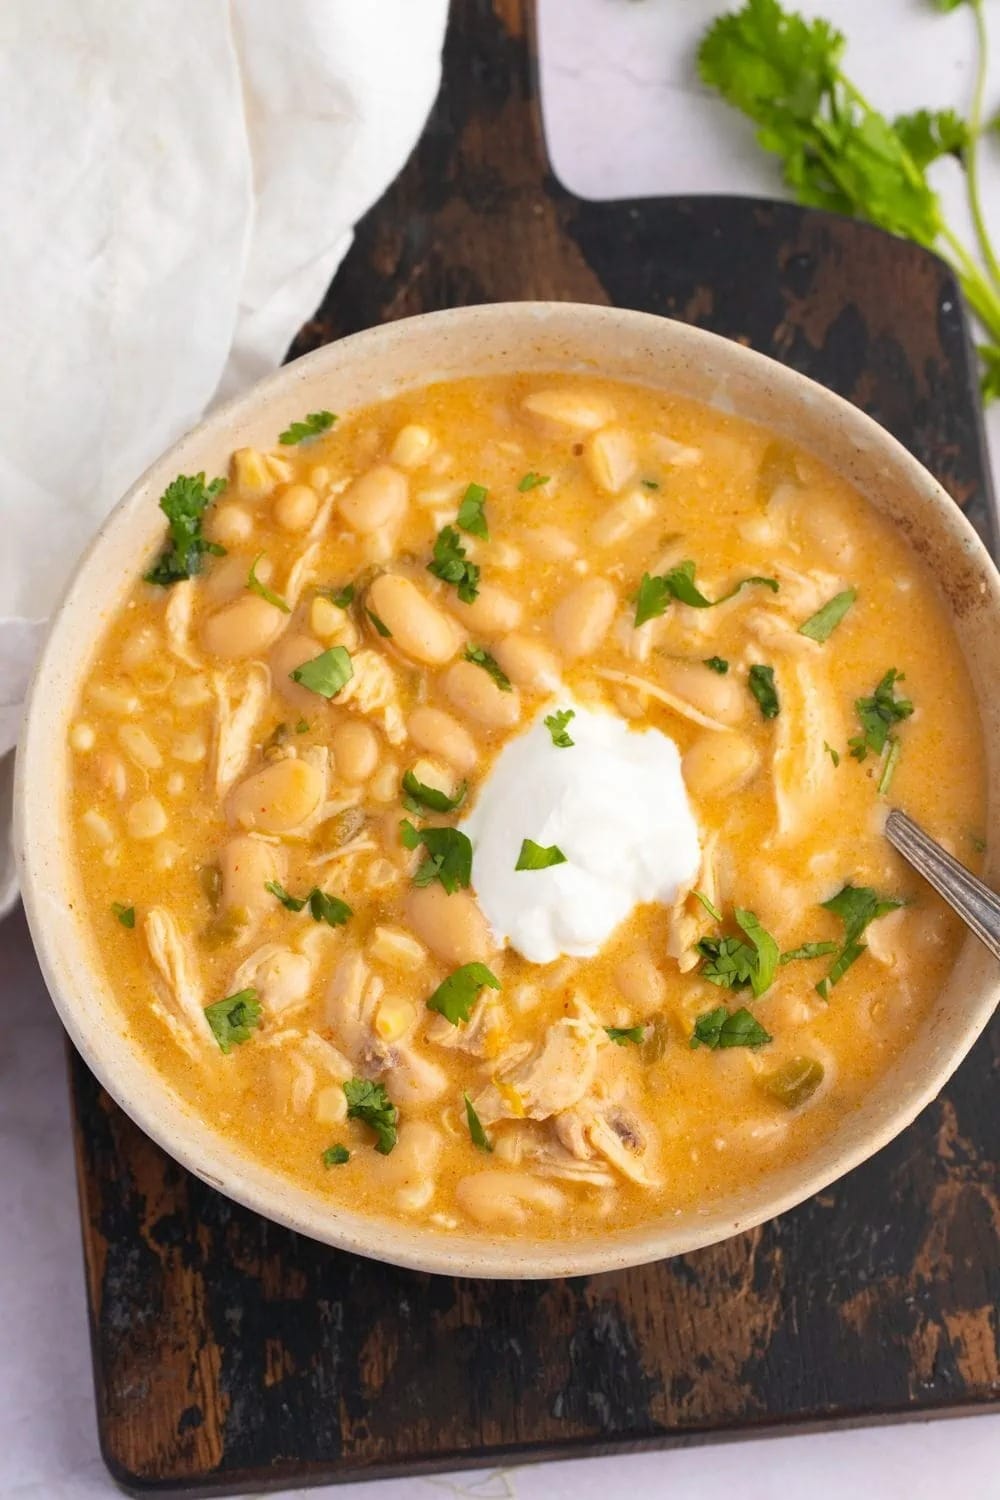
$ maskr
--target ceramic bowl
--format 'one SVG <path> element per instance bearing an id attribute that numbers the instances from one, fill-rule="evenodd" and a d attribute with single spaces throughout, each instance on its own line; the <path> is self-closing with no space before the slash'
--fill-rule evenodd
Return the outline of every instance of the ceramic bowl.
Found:
<path id="1" fill-rule="evenodd" d="M 757 422 L 803 445 L 848 479 L 911 540 L 940 584 L 974 683 L 989 751 L 990 848 L 997 846 L 1000 763 L 1000 578 L 979 539 L 945 491 L 897 442 L 857 409 L 793 371 L 717 336 L 647 314 L 566 303 L 519 303 L 465 308 L 396 322 L 327 346 L 283 369 L 205 420 L 144 474 L 116 508 L 84 557 L 54 620 L 35 675 L 18 755 L 15 838 L 24 903 L 46 982 L 67 1030 L 87 1064 L 126 1112 L 171 1155 L 219 1190 L 261 1214 L 336 1247 L 425 1271 L 465 1276 L 532 1278 L 603 1272 L 687 1252 L 736 1234 L 796 1205 L 881 1149 L 934 1097 L 974 1043 L 1000 997 L 998 970 L 986 952 L 969 937 L 929 1017 L 899 1062 L 813 1153 L 734 1194 L 618 1234 L 605 1232 L 574 1238 L 492 1238 L 364 1217 L 294 1183 L 242 1151 L 191 1110 L 133 1044 L 83 920 L 67 815 L 67 728 L 97 642 L 163 536 L 157 498 L 176 473 L 218 472 L 239 445 L 270 446 L 274 433 L 309 409 L 347 411 L 437 379 L 516 372 L 590 372 L 683 394 Z"/>

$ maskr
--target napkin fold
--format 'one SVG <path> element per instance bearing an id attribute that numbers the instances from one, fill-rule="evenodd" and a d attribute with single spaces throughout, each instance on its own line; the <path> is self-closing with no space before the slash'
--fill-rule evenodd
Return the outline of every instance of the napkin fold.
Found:
<path id="1" fill-rule="evenodd" d="M 438 89 L 446 0 L 134 0 L 10 0 L 0 11 L 0 199 L 6 206 L 0 249 L 0 303 L 5 309 L 5 353 L 0 368 L 0 757 L 0 914 L 16 895 L 9 835 L 10 762 L 26 685 L 52 609 L 89 537 L 131 482 L 217 399 L 230 396 L 279 364 L 297 330 L 319 302 L 351 242 L 352 227 L 398 172 L 418 136 Z"/>

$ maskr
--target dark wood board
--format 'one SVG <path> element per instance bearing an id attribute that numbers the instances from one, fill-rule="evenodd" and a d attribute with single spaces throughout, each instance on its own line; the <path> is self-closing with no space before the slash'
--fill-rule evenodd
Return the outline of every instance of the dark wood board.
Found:
<path id="1" fill-rule="evenodd" d="M 329 1251 L 238 1208 L 174 1164 L 118 1110 L 74 1056 L 71 1067 L 100 1436 L 109 1469 L 126 1488 L 209 1492 L 593 1453 L 687 1440 L 991 1408 L 1000 1401 L 998 1199 L 1000 1030 L 984 1036 L 941 1098 L 879 1156 L 794 1213 L 712 1249 L 623 1274 L 545 1283 L 486 1283 L 426 1277 Z M 778 204 L 718 198 L 582 203 L 554 182 L 541 146 L 527 0 L 456 0 L 446 47 L 445 84 L 424 137 L 403 175 L 360 226 L 355 245 L 319 313 L 296 340 L 294 354 L 370 324 L 424 310 L 485 300 L 538 297 L 617 303 L 683 318 L 774 354 L 868 409 L 938 475 L 985 533 L 992 511 L 969 343 L 952 277 L 928 254 L 860 225 Z"/>

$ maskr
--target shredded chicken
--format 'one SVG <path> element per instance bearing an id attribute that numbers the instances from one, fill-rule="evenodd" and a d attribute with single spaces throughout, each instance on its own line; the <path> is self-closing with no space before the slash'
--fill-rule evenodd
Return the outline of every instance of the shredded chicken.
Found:
<path id="1" fill-rule="evenodd" d="M 697 965 L 699 958 L 695 945 L 711 924 L 711 919 L 705 907 L 693 894 L 694 889 L 700 891 L 714 905 L 718 906 L 719 897 L 716 858 L 719 837 L 717 832 L 710 835 L 704 840 L 700 870 L 694 886 L 682 894 L 670 909 L 668 916 L 666 951 L 675 960 L 681 972 L 688 972 Z"/>
<path id="2" fill-rule="evenodd" d="M 651 681 L 631 674 L 612 669 L 602 668 L 592 668 L 593 675 L 597 677 L 628 686 L 661 702 L 683 717 L 702 727 L 722 732 L 729 732 L 731 727 L 703 713 L 685 700 L 670 693 Z"/>
<path id="3" fill-rule="evenodd" d="M 833 761 L 824 746 L 843 744 L 845 736 L 841 710 L 831 693 L 817 685 L 804 662 L 789 662 L 779 676 L 778 686 L 782 709 L 775 722 L 775 743 L 773 765 L 778 838 L 800 837 L 814 819 L 821 803 L 835 794 L 837 786 Z"/>
<path id="4" fill-rule="evenodd" d="M 338 705 L 352 704 L 365 716 L 378 716 L 389 743 L 396 745 L 403 743 L 406 738 L 405 722 L 399 702 L 398 686 L 391 666 L 377 651 L 363 648 L 352 656 L 353 676 L 338 696 Z"/>
<path id="5" fill-rule="evenodd" d="M 372 1025 L 375 1009 L 384 992 L 384 982 L 372 973 L 360 950 L 351 949 L 343 954 L 334 971 L 327 989 L 325 1003 L 326 1015 L 347 1054 L 356 1061 L 371 1056 L 376 1045 Z"/>
<path id="6" fill-rule="evenodd" d="M 575 1018 L 566 1017 L 550 1026 L 541 1040 L 528 1054 L 510 1066 L 510 1058 L 501 1062 L 494 1079 L 473 1102 L 484 1125 L 506 1118 L 545 1119 L 572 1106 L 585 1096 L 593 1080 L 599 1046 L 604 1039 L 603 1031 L 588 1017 L 579 1016 Z"/>
<path id="7" fill-rule="evenodd" d="M 269 669 L 260 662 L 251 662 L 239 687 L 231 697 L 231 682 L 228 674 L 214 672 L 212 680 L 216 701 L 216 724 L 214 754 L 214 784 L 216 796 L 223 798 L 244 770 L 251 752 L 254 730 L 271 691 L 271 675 Z"/>
<path id="8" fill-rule="evenodd" d="M 446 1049 L 461 1051 L 480 1058 L 495 1056 L 500 1033 L 501 1008 L 498 1001 L 482 998 L 475 1007 L 468 1022 L 455 1026 L 442 1015 L 433 1014 L 426 1027 L 426 1035 L 429 1040 Z"/>
<path id="9" fill-rule="evenodd" d="M 166 1023 L 179 1043 L 189 1055 L 198 1056 L 200 1049 L 207 1048 L 211 1034 L 205 1022 L 201 987 L 186 945 L 172 914 L 165 908 L 151 907 L 143 920 L 143 933 L 151 959 L 161 982 L 159 988 L 162 999 L 153 1003 L 153 1009 Z"/>
<path id="10" fill-rule="evenodd" d="M 287 575 L 284 592 L 284 596 L 290 608 L 294 608 L 305 584 L 308 580 L 318 551 L 318 544 L 312 544 L 305 549 L 291 566 Z"/>
<path id="11" fill-rule="evenodd" d="M 582 1161 L 589 1161 L 597 1154 L 622 1175 L 643 1186 L 655 1186 L 658 1178 L 650 1171 L 649 1154 L 649 1141 L 634 1113 L 617 1103 L 596 1103 L 589 1100 L 558 1116 L 553 1125 L 557 1139 L 571 1156 Z"/>
<path id="12" fill-rule="evenodd" d="M 202 662 L 192 652 L 189 642 L 194 600 L 194 585 L 191 579 L 177 581 L 170 589 L 164 617 L 168 647 L 173 655 L 190 667 L 201 670 Z"/>

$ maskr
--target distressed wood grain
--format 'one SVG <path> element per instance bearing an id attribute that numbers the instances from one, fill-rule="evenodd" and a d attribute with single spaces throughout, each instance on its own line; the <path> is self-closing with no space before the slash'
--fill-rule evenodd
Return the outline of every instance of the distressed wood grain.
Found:
<path id="1" fill-rule="evenodd" d="M 613 1276 L 520 1285 L 430 1278 L 336 1253 L 254 1217 L 184 1172 L 130 1124 L 74 1056 L 71 1069 L 101 1444 L 111 1471 L 127 1489 L 225 1490 L 586 1453 L 686 1440 L 990 1408 L 1000 1400 L 998 1359 L 1000 1111 L 996 1109 L 1000 1035 L 994 1027 L 935 1104 L 871 1163 L 782 1219 L 700 1253 Z M 614 303 L 683 318 L 773 354 L 865 407 L 939 476 L 985 534 L 991 512 L 973 367 L 956 289 L 944 266 L 922 251 L 863 226 L 784 205 L 720 198 L 581 203 L 551 177 L 539 127 L 528 0 L 456 0 L 447 42 L 444 87 L 420 145 L 402 176 L 360 226 L 352 251 L 317 315 L 299 334 L 292 355 L 376 322 L 435 308 L 496 299 L 545 297 Z"/>

